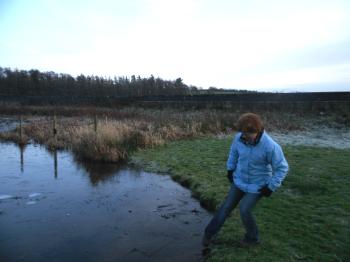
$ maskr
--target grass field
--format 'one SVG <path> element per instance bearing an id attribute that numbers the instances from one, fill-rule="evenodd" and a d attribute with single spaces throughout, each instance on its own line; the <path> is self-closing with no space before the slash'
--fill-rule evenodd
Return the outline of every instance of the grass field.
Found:
<path id="1" fill-rule="evenodd" d="M 314 147 L 289 146 L 284 148 L 285 155 L 290 165 L 290 172 L 281 188 L 269 198 L 264 198 L 257 206 L 254 211 L 260 231 L 262 243 L 259 247 L 247 249 L 237 246 L 244 233 L 237 209 L 236 208 L 221 230 L 208 256 L 208 261 L 350 261 L 350 176 L 350 150 L 323 149 Z M 226 177 L 226 169 L 225 165 L 231 140 L 227 138 L 222 139 L 211 137 L 179 141 L 136 152 L 130 160 L 134 165 L 140 165 L 148 171 L 171 174 L 173 179 L 190 188 L 194 196 L 200 200 L 202 204 L 212 211 L 216 209 L 225 196 L 229 188 L 229 184 Z"/>

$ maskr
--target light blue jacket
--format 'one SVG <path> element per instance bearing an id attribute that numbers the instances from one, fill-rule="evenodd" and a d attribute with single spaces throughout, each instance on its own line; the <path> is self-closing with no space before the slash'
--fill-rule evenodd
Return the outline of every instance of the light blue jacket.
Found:
<path id="1" fill-rule="evenodd" d="M 274 191 L 279 187 L 287 174 L 289 167 L 282 150 L 280 146 L 264 131 L 259 142 L 255 145 L 245 144 L 240 138 L 242 134 L 240 132 L 236 134 L 233 140 L 227 162 L 227 170 L 234 170 L 234 176 L 233 176 L 235 185 L 245 192 L 254 193 L 258 193 L 258 190 L 267 184 L 270 189 Z"/>

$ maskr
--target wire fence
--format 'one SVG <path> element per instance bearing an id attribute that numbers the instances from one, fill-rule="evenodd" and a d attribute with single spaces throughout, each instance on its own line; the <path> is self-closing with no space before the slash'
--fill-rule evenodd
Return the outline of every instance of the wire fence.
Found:
<path id="1" fill-rule="evenodd" d="M 52 134 L 55 141 L 57 140 L 58 131 L 59 127 L 64 126 L 69 126 L 70 128 L 74 127 L 91 126 L 91 128 L 97 135 L 99 124 L 103 122 L 107 124 L 109 120 L 108 121 L 108 116 L 98 117 L 95 113 L 95 115 L 89 118 L 84 117 L 84 120 L 79 122 L 77 121 L 74 122 L 71 120 L 58 119 L 56 114 L 54 114 L 49 118 L 51 119 L 44 119 L 32 120 L 30 121 L 22 115 L 19 115 L 17 119 L 18 119 L 18 132 L 20 140 L 21 141 L 23 140 L 25 133 L 24 129 L 24 125 L 27 123 L 34 123 L 34 122 L 51 127 Z"/>

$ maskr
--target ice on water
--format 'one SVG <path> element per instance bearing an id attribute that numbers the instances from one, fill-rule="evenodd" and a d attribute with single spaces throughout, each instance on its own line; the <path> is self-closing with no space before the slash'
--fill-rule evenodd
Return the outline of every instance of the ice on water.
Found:
<path id="1" fill-rule="evenodd" d="M 18 199 L 23 197 L 18 197 L 11 195 L 4 194 L 0 194 L 0 200 L 13 199 Z M 30 198 L 32 198 L 37 197 L 42 195 L 42 193 L 31 193 L 27 196 Z"/>
<path id="2" fill-rule="evenodd" d="M 40 193 L 33 193 L 29 194 L 29 196 L 30 198 L 39 196 L 42 194 Z"/>
<path id="3" fill-rule="evenodd" d="M 0 200 L 3 200 L 13 198 L 13 196 L 9 195 L 8 195 L 2 194 L 4 195 L 0 195 Z"/>

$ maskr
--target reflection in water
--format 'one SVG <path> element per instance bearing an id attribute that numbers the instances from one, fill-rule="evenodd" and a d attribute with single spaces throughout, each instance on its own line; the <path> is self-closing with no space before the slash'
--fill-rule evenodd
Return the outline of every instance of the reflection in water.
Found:
<path id="1" fill-rule="evenodd" d="M 99 182 L 107 181 L 110 178 L 117 173 L 117 172 L 125 167 L 125 164 L 105 163 L 89 161 L 79 159 L 76 157 L 74 157 L 74 161 L 77 165 L 78 167 L 83 169 L 89 176 L 90 181 L 93 186 L 95 186 L 99 184 Z"/>
<path id="2" fill-rule="evenodd" d="M 23 155 L 25 150 L 26 145 L 22 144 L 21 144 L 18 146 L 20 150 L 20 169 L 23 174 L 24 171 L 24 159 Z"/>
<path id="3" fill-rule="evenodd" d="M 101 181 L 106 181 L 112 176 L 116 174 L 120 169 L 125 168 L 125 163 L 120 164 L 110 163 L 105 163 L 97 162 L 82 160 L 76 157 L 72 157 L 74 161 L 77 166 L 85 171 L 89 176 L 90 181 L 92 185 L 96 186 Z M 45 149 L 51 155 L 53 159 L 54 171 L 54 178 L 57 179 L 58 177 L 58 150 L 51 150 Z M 20 167 L 22 174 L 24 171 L 24 154 L 26 145 L 17 145 L 20 151 Z"/>
<path id="4" fill-rule="evenodd" d="M 54 178 L 57 179 L 58 177 L 58 166 L 57 151 L 56 149 L 52 149 L 47 151 L 51 154 L 49 155 L 52 155 L 54 162 Z"/>
<path id="5" fill-rule="evenodd" d="M 58 175 L 57 168 L 57 150 L 54 150 L 54 176 L 57 180 Z"/>

